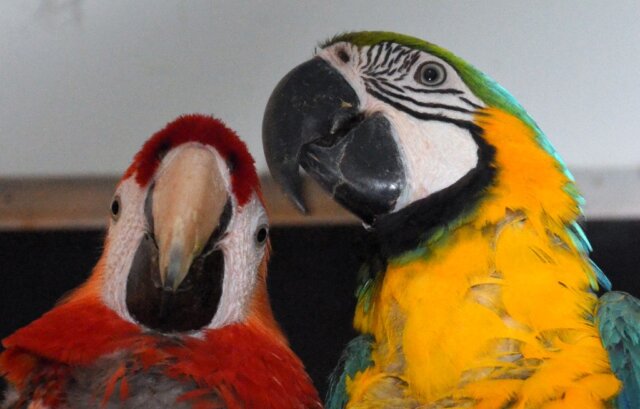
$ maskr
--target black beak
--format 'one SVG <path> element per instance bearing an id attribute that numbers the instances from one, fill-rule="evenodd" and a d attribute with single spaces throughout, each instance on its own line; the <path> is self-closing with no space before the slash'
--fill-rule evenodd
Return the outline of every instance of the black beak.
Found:
<path id="1" fill-rule="evenodd" d="M 405 173 L 401 155 L 394 137 L 391 124 L 381 113 L 365 116 L 361 112 L 357 94 L 340 73 L 318 56 L 293 69 L 279 82 L 268 101 L 263 121 L 263 144 L 268 165 L 275 181 L 281 185 L 285 192 L 302 211 L 306 211 L 301 185 L 300 166 L 340 203 L 367 223 L 371 223 L 377 215 L 392 211 L 406 183 Z"/>

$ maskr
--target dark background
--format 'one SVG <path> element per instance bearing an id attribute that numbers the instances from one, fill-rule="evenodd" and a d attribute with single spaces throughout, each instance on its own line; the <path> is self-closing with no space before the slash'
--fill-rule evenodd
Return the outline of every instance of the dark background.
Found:
<path id="1" fill-rule="evenodd" d="M 322 396 L 326 389 L 326 378 L 337 361 L 343 346 L 354 334 L 351 328 L 351 319 L 355 303 L 356 273 L 363 258 L 364 232 L 360 226 L 333 226 L 329 227 L 297 227 L 273 228 L 271 234 L 273 253 L 269 271 L 269 288 L 275 315 L 288 336 L 292 346 L 304 362 Z M 0 336 L 4 337 L 18 328 L 27 324 L 52 307 L 58 298 L 84 280 L 100 255 L 104 231 L 0 232 Z M 611 279 L 615 289 L 627 291 L 640 296 L 640 221 L 593 221 L 586 224 L 586 230 L 594 249 L 592 257 Z"/>

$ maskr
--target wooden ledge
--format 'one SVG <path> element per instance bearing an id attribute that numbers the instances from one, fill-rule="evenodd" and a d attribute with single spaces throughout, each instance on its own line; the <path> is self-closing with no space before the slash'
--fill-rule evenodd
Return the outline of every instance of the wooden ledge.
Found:
<path id="1" fill-rule="evenodd" d="M 118 178 L 109 176 L 99 177 L 47 178 L 0 178 L 0 230 L 92 229 L 101 229 L 107 227 L 109 207 Z M 262 177 L 262 186 L 272 225 L 336 224 L 355 223 L 356 219 L 338 205 L 315 184 L 307 183 L 306 189 L 308 197 L 312 198 L 309 202 L 311 216 L 306 216 L 297 211 L 271 179 L 267 177 Z"/>
<path id="2" fill-rule="evenodd" d="M 0 230 L 90 229 L 102 229 L 107 225 L 109 204 L 118 179 L 112 176 L 99 177 L 37 178 L 0 178 Z M 640 170 L 609 170 L 605 171 L 575 171 L 578 184 L 587 201 L 586 214 L 589 219 L 640 219 Z M 311 215 L 306 216 L 299 213 L 281 192 L 269 176 L 262 176 L 262 185 L 272 225 L 279 226 L 287 225 L 338 224 L 357 223 L 356 219 L 334 202 L 314 183 L 306 181 L 305 186 Z"/>

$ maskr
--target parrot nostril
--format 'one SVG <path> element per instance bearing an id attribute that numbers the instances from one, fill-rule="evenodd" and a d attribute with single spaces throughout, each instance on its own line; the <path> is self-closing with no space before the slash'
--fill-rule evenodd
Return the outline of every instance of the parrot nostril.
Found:
<path id="1" fill-rule="evenodd" d="M 351 60 L 350 59 L 349 54 L 343 49 L 342 49 L 338 51 L 338 56 L 342 62 L 347 63 Z"/>
<path id="2" fill-rule="evenodd" d="M 341 108 L 336 112 L 330 121 L 330 128 L 328 134 L 309 143 L 325 147 L 329 147 L 334 145 L 345 136 L 353 129 L 357 127 L 364 119 L 364 114 L 355 109 L 356 108 Z"/>

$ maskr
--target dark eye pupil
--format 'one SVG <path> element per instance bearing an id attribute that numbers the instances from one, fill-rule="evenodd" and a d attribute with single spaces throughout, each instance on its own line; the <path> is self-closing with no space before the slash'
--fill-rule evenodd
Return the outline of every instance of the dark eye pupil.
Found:
<path id="1" fill-rule="evenodd" d="M 423 77 L 423 78 L 426 82 L 431 83 L 439 81 L 440 77 L 440 72 L 436 69 L 431 67 L 424 70 Z"/>
<path id="2" fill-rule="evenodd" d="M 112 201 L 111 206 L 111 211 L 112 215 L 117 216 L 120 210 L 120 205 L 118 200 L 116 199 Z"/>
<path id="3" fill-rule="evenodd" d="M 256 239 L 258 243 L 262 243 L 266 240 L 267 236 L 268 233 L 266 228 L 263 227 L 259 229 L 256 235 Z"/>

